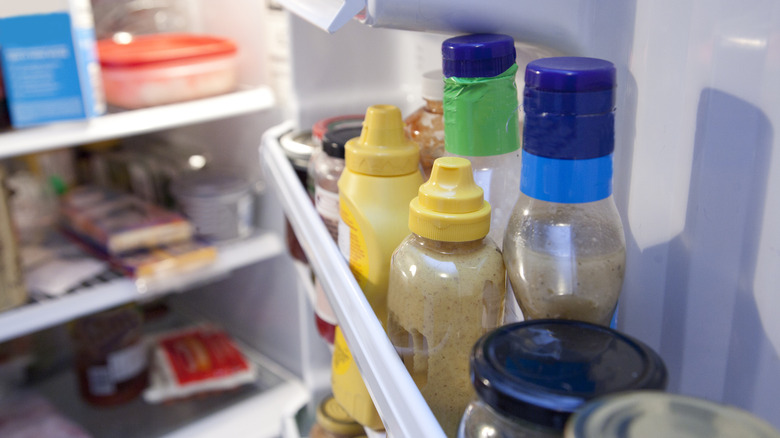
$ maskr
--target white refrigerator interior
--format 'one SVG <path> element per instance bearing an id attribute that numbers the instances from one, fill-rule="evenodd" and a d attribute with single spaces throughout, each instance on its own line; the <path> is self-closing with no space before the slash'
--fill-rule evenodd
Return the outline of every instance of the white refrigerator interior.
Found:
<path id="1" fill-rule="evenodd" d="M 7 340 L 136 299 L 169 293 L 173 305 L 210 317 L 253 350 L 269 372 L 262 391 L 232 399 L 224 406 L 209 406 L 166 421 L 158 416 L 143 425 L 144 413 L 108 416 L 82 406 L 70 374 L 41 386 L 69 416 L 83 417 L 96 436 L 301 436 L 312 419 L 312 407 L 330 388 L 330 352 L 315 330 L 310 285 L 285 249 L 284 216 L 288 217 L 332 305 L 379 412 L 394 438 L 444 436 L 384 333 L 279 147 L 278 137 L 291 130 L 310 129 L 313 123 L 328 116 L 364 113 L 369 104 L 395 104 L 407 115 L 420 106 L 421 73 L 441 66 L 440 43 L 449 36 L 475 32 L 507 33 L 516 39 L 520 67 L 538 57 L 560 54 L 606 58 L 618 67 L 614 193 L 626 231 L 627 263 L 617 328 L 644 341 L 660 353 L 668 366 L 671 391 L 740 406 L 780 427 L 780 293 L 780 228 L 780 147 L 773 126 L 780 126 L 780 3 L 767 0 L 654 0 L 533 1 L 529 0 L 277 0 L 292 13 L 281 11 L 272 0 L 187 1 L 192 29 L 234 38 L 239 44 L 240 90 L 223 97 L 106 115 L 89 122 L 67 123 L 0 133 L 0 156 L 4 157 L 113 138 L 150 135 L 207 145 L 215 162 L 241 169 L 259 179 L 258 234 L 245 243 L 226 247 L 213 271 L 148 286 L 121 279 L 55 302 L 36 303 L 0 314 L 0 339 Z"/>

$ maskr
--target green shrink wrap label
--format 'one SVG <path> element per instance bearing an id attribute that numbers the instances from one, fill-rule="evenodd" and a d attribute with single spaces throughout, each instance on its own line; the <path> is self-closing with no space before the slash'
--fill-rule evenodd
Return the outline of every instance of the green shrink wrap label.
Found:
<path id="1" fill-rule="evenodd" d="M 494 77 L 467 78 L 451 77 L 445 78 L 443 103 L 444 109 L 445 139 L 445 148 L 447 152 L 462 156 L 489 156 L 500 155 L 517 150 L 520 146 L 518 116 L 519 109 L 515 76 L 518 68 L 515 64 L 499 75 Z"/>

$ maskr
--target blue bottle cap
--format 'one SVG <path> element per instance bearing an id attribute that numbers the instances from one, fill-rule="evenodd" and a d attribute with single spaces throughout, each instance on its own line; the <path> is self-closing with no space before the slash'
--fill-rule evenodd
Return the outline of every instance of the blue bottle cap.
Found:
<path id="1" fill-rule="evenodd" d="M 525 116 L 523 142 L 525 151 L 543 157 L 557 159 L 590 159 L 608 155 L 614 151 L 614 117 L 616 70 L 612 63 L 601 59 L 578 57 L 553 57 L 533 61 L 526 66 L 523 105 Z"/>
<path id="2" fill-rule="evenodd" d="M 609 328 L 579 321 L 557 320 L 533 320 L 503 326 L 485 335 L 475 344 L 471 359 L 471 380 L 480 399 L 503 415 L 562 431 L 569 416 L 586 401 L 607 394 L 628 390 L 651 389 L 664 389 L 667 382 L 667 370 L 660 356 L 642 342 Z"/>
<path id="3" fill-rule="evenodd" d="M 616 79 L 616 73 L 615 66 L 610 62 L 602 59 L 582 57 L 553 57 L 539 59 L 531 62 L 527 65 L 525 75 L 525 83 L 527 87 L 544 91 L 563 92 L 567 93 L 611 90 L 615 87 Z"/>
<path id="4" fill-rule="evenodd" d="M 502 73 L 515 63 L 516 55 L 513 38 L 507 35 L 497 34 L 472 34 L 449 38 L 442 43 L 443 71 L 445 77 L 493 77 Z"/>

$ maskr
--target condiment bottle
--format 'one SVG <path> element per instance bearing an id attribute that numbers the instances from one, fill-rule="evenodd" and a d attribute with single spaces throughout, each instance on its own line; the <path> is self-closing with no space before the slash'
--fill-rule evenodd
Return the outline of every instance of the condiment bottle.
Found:
<path id="1" fill-rule="evenodd" d="M 587 403 L 571 416 L 566 425 L 565 438 L 648 438 L 663 437 L 686 438 L 780 438 L 780 433 L 767 422 L 749 413 L 738 408 L 692 397 L 655 391 L 633 391 L 600 398 Z"/>
<path id="2" fill-rule="evenodd" d="M 506 325 L 480 338 L 474 347 L 471 359 L 471 378 L 477 397 L 466 409 L 458 431 L 460 438 L 494 437 L 561 438 L 567 419 L 583 404 L 598 397 L 619 392 L 635 390 L 660 390 L 665 388 L 667 381 L 666 368 L 660 356 L 642 342 L 606 327 L 579 321 L 553 320 L 535 320 Z"/>
<path id="3" fill-rule="evenodd" d="M 474 183 L 469 160 L 457 157 L 446 157 L 435 160 L 430 180 L 420 187 L 419 196 L 410 202 L 409 227 L 412 233 L 399 245 L 392 257 L 388 295 L 388 335 L 433 413 L 448 436 L 455 436 L 461 416 L 474 394 L 469 382 L 469 356 L 474 343 L 484 334 L 500 325 L 503 319 L 506 274 L 500 250 L 488 236 L 491 208 L 483 198 L 483 190 Z"/>
<path id="4" fill-rule="evenodd" d="M 366 386 L 355 361 L 340 328 L 336 326 L 331 373 L 331 387 L 334 398 L 350 417 L 367 428 L 375 430 L 384 430 L 384 426 Z"/>
<path id="5" fill-rule="evenodd" d="M 380 322 L 385 325 L 387 317 L 387 291 L 390 261 L 393 251 L 408 234 L 409 203 L 416 195 L 423 178 L 419 170 L 419 147 L 405 137 L 400 109 L 390 105 L 376 105 L 368 108 L 360 137 L 348 141 L 345 148 L 346 166 L 338 182 L 339 192 L 340 221 L 338 233 L 339 249 L 348 262 L 351 270 Z"/>
<path id="6" fill-rule="evenodd" d="M 445 150 L 444 135 L 443 100 L 443 74 L 441 70 L 434 70 L 422 74 L 422 94 L 425 104 L 406 118 L 405 122 L 407 135 L 413 140 L 417 142 L 420 148 L 420 162 L 424 180 L 427 180 L 430 176 L 435 159 L 444 156 Z"/>
<path id="7" fill-rule="evenodd" d="M 615 66 L 608 61 L 592 58 L 559 57 L 536 60 L 528 64 L 525 76 L 524 104 L 525 116 L 521 193 L 507 227 L 503 250 L 504 258 L 512 287 L 526 319 L 551 318 L 573 319 L 608 325 L 614 313 L 623 281 L 625 262 L 625 240 L 622 225 L 612 195 L 612 154 L 614 147 L 614 104 Z"/>
<path id="8" fill-rule="evenodd" d="M 445 40 L 442 45 L 444 84 L 443 102 L 445 129 L 445 147 L 447 155 L 465 157 L 471 161 L 475 181 L 484 191 L 484 199 L 490 203 L 492 210 L 489 236 L 501 247 L 509 216 L 519 193 L 520 170 L 521 164 L 517 92 L 515 77 L 518 68 L 515 62 L 516 53 L 512 37 L 498 34 L 474 34 L 455 37 Z"/>
<path id="9" fill-rule="evenodd" d="M 344 149 L 346 141 L 360 135 L 364 115 L 343 115 L 323 119 L 315 123 L 312 128 L 312 138 L 315 148 L 309 161 L 307 172 L 307 188 L 313 195 L 316 209 L 334 240 L 337 242 L 339 216 L 338 181 L 345 165 L 344 161 L 345 155 Z M 335 329 L 337 320 L 318 278 L 314 276 L 315 299 L 314 306 L 315 325 L 320 336 L 332 347 L 334 342 Z"/>
<path id="10" fill-rule="evenodd" d="M 309 161 L 307 172 L 307 189 L 313 196 L 315 183 L 314 180 L 314 173 L 313 164 L 317 155 L 324 153 L 322 150 L 322 142 L 325 134 L 330 131 L 350 127 L 361 128 L 364 117 L 364 114 L 358 115 L 345 115 L 329 117 L 318 121 L 312 126 L 311 140 L 315 148 Z"/>
<path id="11" fill-rule="evenodd" d="M 316 422 L 312 427 L 309 434 L 309 438 L 353 438 L 365 435 L 363 427 L 353 419 L 333 397 L 329 395 L 320 402 L 317 408 L 316 415 Z"/>
<path id="12" fill-rule="evenodd" d="M 314 184 L 314 192 L 315 208 L 325 224 L 333 239 L 338 242 L 339 208 L 339 193 L 338 182 L 345 165 L 345 146 L 348 141 L 361 135 L 362 126 L 347 126 L 335 127 L 325 133 L 322 139 L 322 149 L 313 155 L 310 170 Z"/>

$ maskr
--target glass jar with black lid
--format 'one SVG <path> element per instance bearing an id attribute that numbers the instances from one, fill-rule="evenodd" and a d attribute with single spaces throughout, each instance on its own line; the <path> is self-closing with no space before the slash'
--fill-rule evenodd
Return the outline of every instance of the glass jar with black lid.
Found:
<path id="1" fill-rule="evenodd" d="M 471 380 L 478 397 L 466 409 L 459 428 L 458 437 L 503 438 L 559 438 L 563 436 L 563 429 L 569 416 L 587 401 L 608 394 L 630 390 L 665 389 L 667 381 L 667 370 L 660 356 L 642 342 L 609 328 L 585 322 L 564 320 L 534 320 L 507 325 L 486 334 L 475 344 L 471 359 Z"/>

